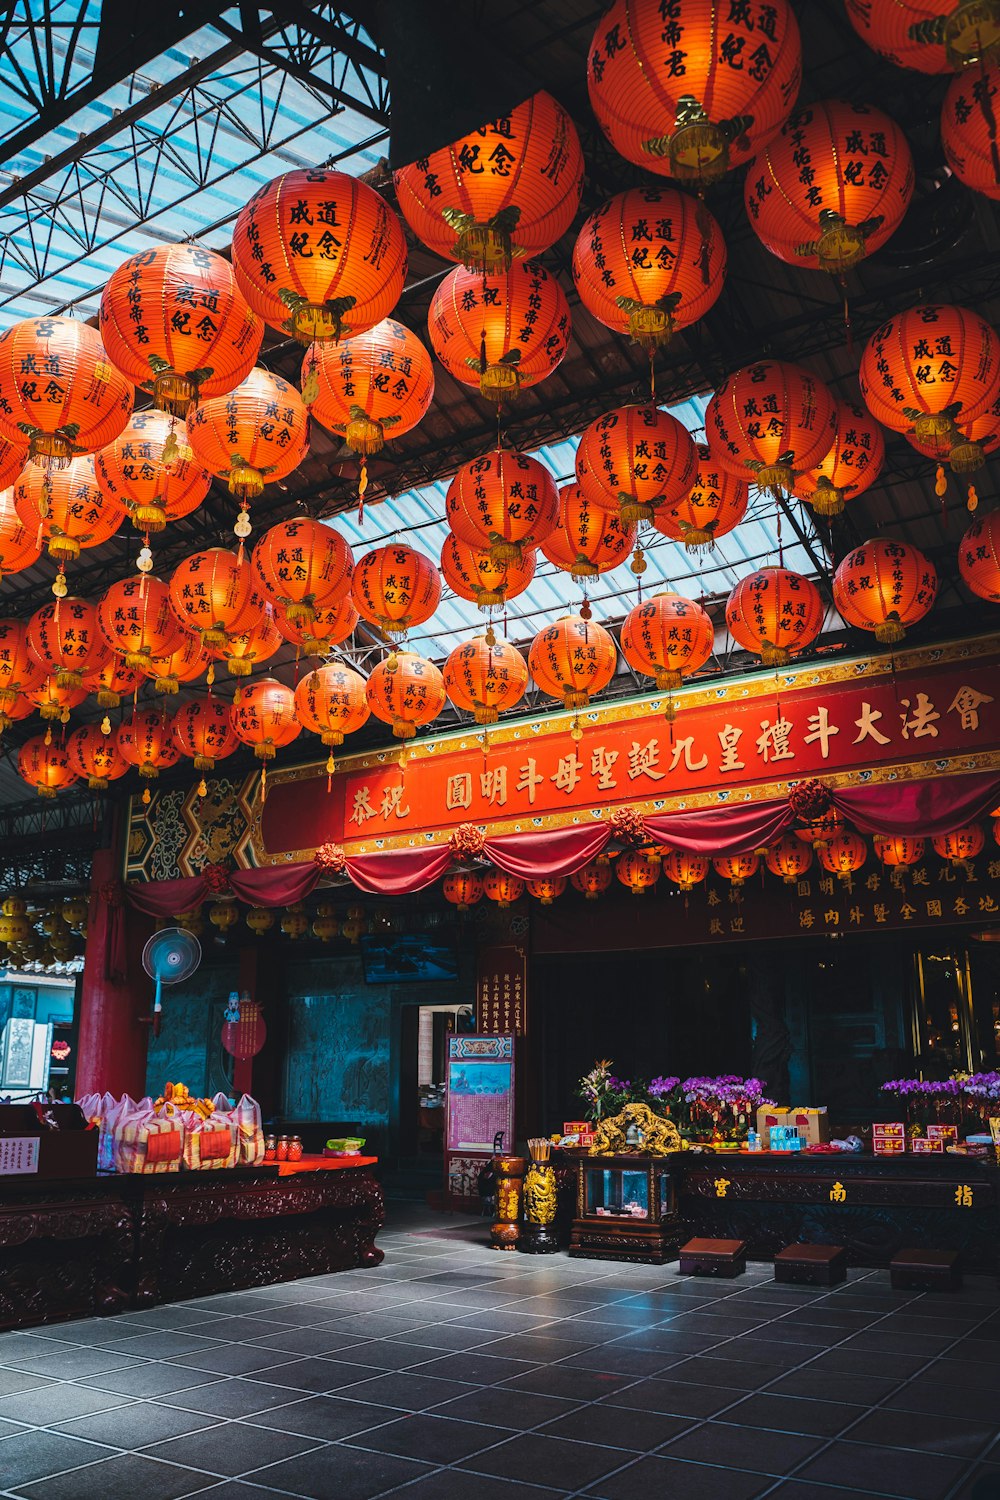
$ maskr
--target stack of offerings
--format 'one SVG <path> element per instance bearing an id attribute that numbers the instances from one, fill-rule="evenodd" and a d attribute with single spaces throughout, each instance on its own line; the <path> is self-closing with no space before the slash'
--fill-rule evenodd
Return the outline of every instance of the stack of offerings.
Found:
<path id="1" fill-rule="evenodd" d="M 167 1084 L 160 1099 L 147 1097 L 137 1102 L 126 1095 L 119 1099 L 91 1094 L 78 1101 L 85 1115 L 101 1132 L 98 1156 L 99 1170 L 146 1174 L 174 1172 L 181 1170 L 207 1170 L 256 1165 L 264 1160 L 264 1141 L 259 1104 L 245 1094 L 234 1106 L 221 1092 L 212 1098 L 194 1098 L 183 1084 Z"/>

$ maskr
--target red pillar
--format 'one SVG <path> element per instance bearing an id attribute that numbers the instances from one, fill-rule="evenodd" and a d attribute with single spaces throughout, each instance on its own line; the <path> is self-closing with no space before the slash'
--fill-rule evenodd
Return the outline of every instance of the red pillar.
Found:
<path id="1" fill-rule="evenodd" d="M 116 916 L 101 894 L 102 887 L 119 879 L 118 859 L 113 849 L 95 850 L 91 883 L 91 900 L 80 1001 L 76 1094 L 107 1091 L 117 1096 L 127 1092 L 137 1099 L 144 1093 L 149 1026 L 138 1019 L 151 1013 L 152 985 L 141 967 L 142 946 L 154 927 L 151 919 L 127 907 L 116 915 L 125 925 L 125 954 L 124 975 L 111 974 L 111 925 Z"/>

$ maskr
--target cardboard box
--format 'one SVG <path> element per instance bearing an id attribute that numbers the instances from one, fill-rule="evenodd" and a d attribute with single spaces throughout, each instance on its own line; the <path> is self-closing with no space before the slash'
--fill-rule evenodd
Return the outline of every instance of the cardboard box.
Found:
<path id="1" fill-rule="evenodd" d="M 945 1141 L 939 1138 L 913 1137 L 910 1142 L 911 1149 L 915 1154 L 944 1153 Z"/>
<path id="2" fill-rule="evenodd" d="M 873 1139 L 892 1139 L 905 1141 L 906 1137 L 905 1124 L 901 1122 L 886 1123 L 882 1122 L 874 1122 L 872 1127 Z"/>
<path id="3" fill-rule="evenodd" d="M 877 1155 L 890 1155 L 905 1154 L 906 1146 L 905 1138 L 885 1138 L 873 1137 L 873 1152 Z"/>
<path id="4" fill-rule="evenodd" d="M 954 1125 L 930 1124 L 927 1128 L 926 1135 L 929 1140 L 941 1140 L 947 1145 L 958 1143 L 958 1127 Z"/>
<path id="5" fill-rule="evenodd" d="M 770 1150 L 770 1128 L 775 1125 L 790 1125 L 790 1110 L 786 1107 L 771 1105 L 760 1105 L 756 1113 L 756 1129 L 760 1139 L 760 1146 L 762 1150 Z"/>
<path id="6" fill-rule="evenodd" d="M 797 1106 L 791 1109 L 788 1123 L 793 1124 L 807 1145 L 814 1145 L 828 1142 L 830 1138 L 830 1131 L 827 1107 L 818 1108 Z"/>

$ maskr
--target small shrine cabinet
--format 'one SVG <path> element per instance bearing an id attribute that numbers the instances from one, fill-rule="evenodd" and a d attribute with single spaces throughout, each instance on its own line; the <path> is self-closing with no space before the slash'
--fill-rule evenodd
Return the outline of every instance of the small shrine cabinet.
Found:
<path id="1" fill-rule="evenodd" d="M 569 1252 L 570 1256 L 661 1264 L 675 1257 L 681 1235 L 676 1210 L 676 1189 L 669 1157 L 635 1154 L 607 1156 L 580 1155 L 577 1159 L 577 1199 Z"/>

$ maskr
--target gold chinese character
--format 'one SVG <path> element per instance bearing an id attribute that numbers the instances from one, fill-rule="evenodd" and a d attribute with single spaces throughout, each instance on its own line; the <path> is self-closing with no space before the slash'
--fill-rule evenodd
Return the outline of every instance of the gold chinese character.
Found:
<path id="1" fill-rule="evenodd" d="M 715 1191 L 716 1197 L 721 1199 L 726 1197 L 730 1181 L 722 1177 L 714 1180 L 713 1184 Z"/>
<path id="2" fill-rule="evenodd" d="M 973 1190 L 971 1186 L 965 1185 L 960 1185 L 955 1190 L 954 1198 L 956 1206 L 973 1207 Z"/>
<path id="3" fill-rule="evenodd" d="M 847 1196 L 845 1187 L 841 1182 L 836 1181 L 831 1188 L 829 1193 L 830 1201 L 835 1202 L 842 1203 L 846 1201 Z"/>

